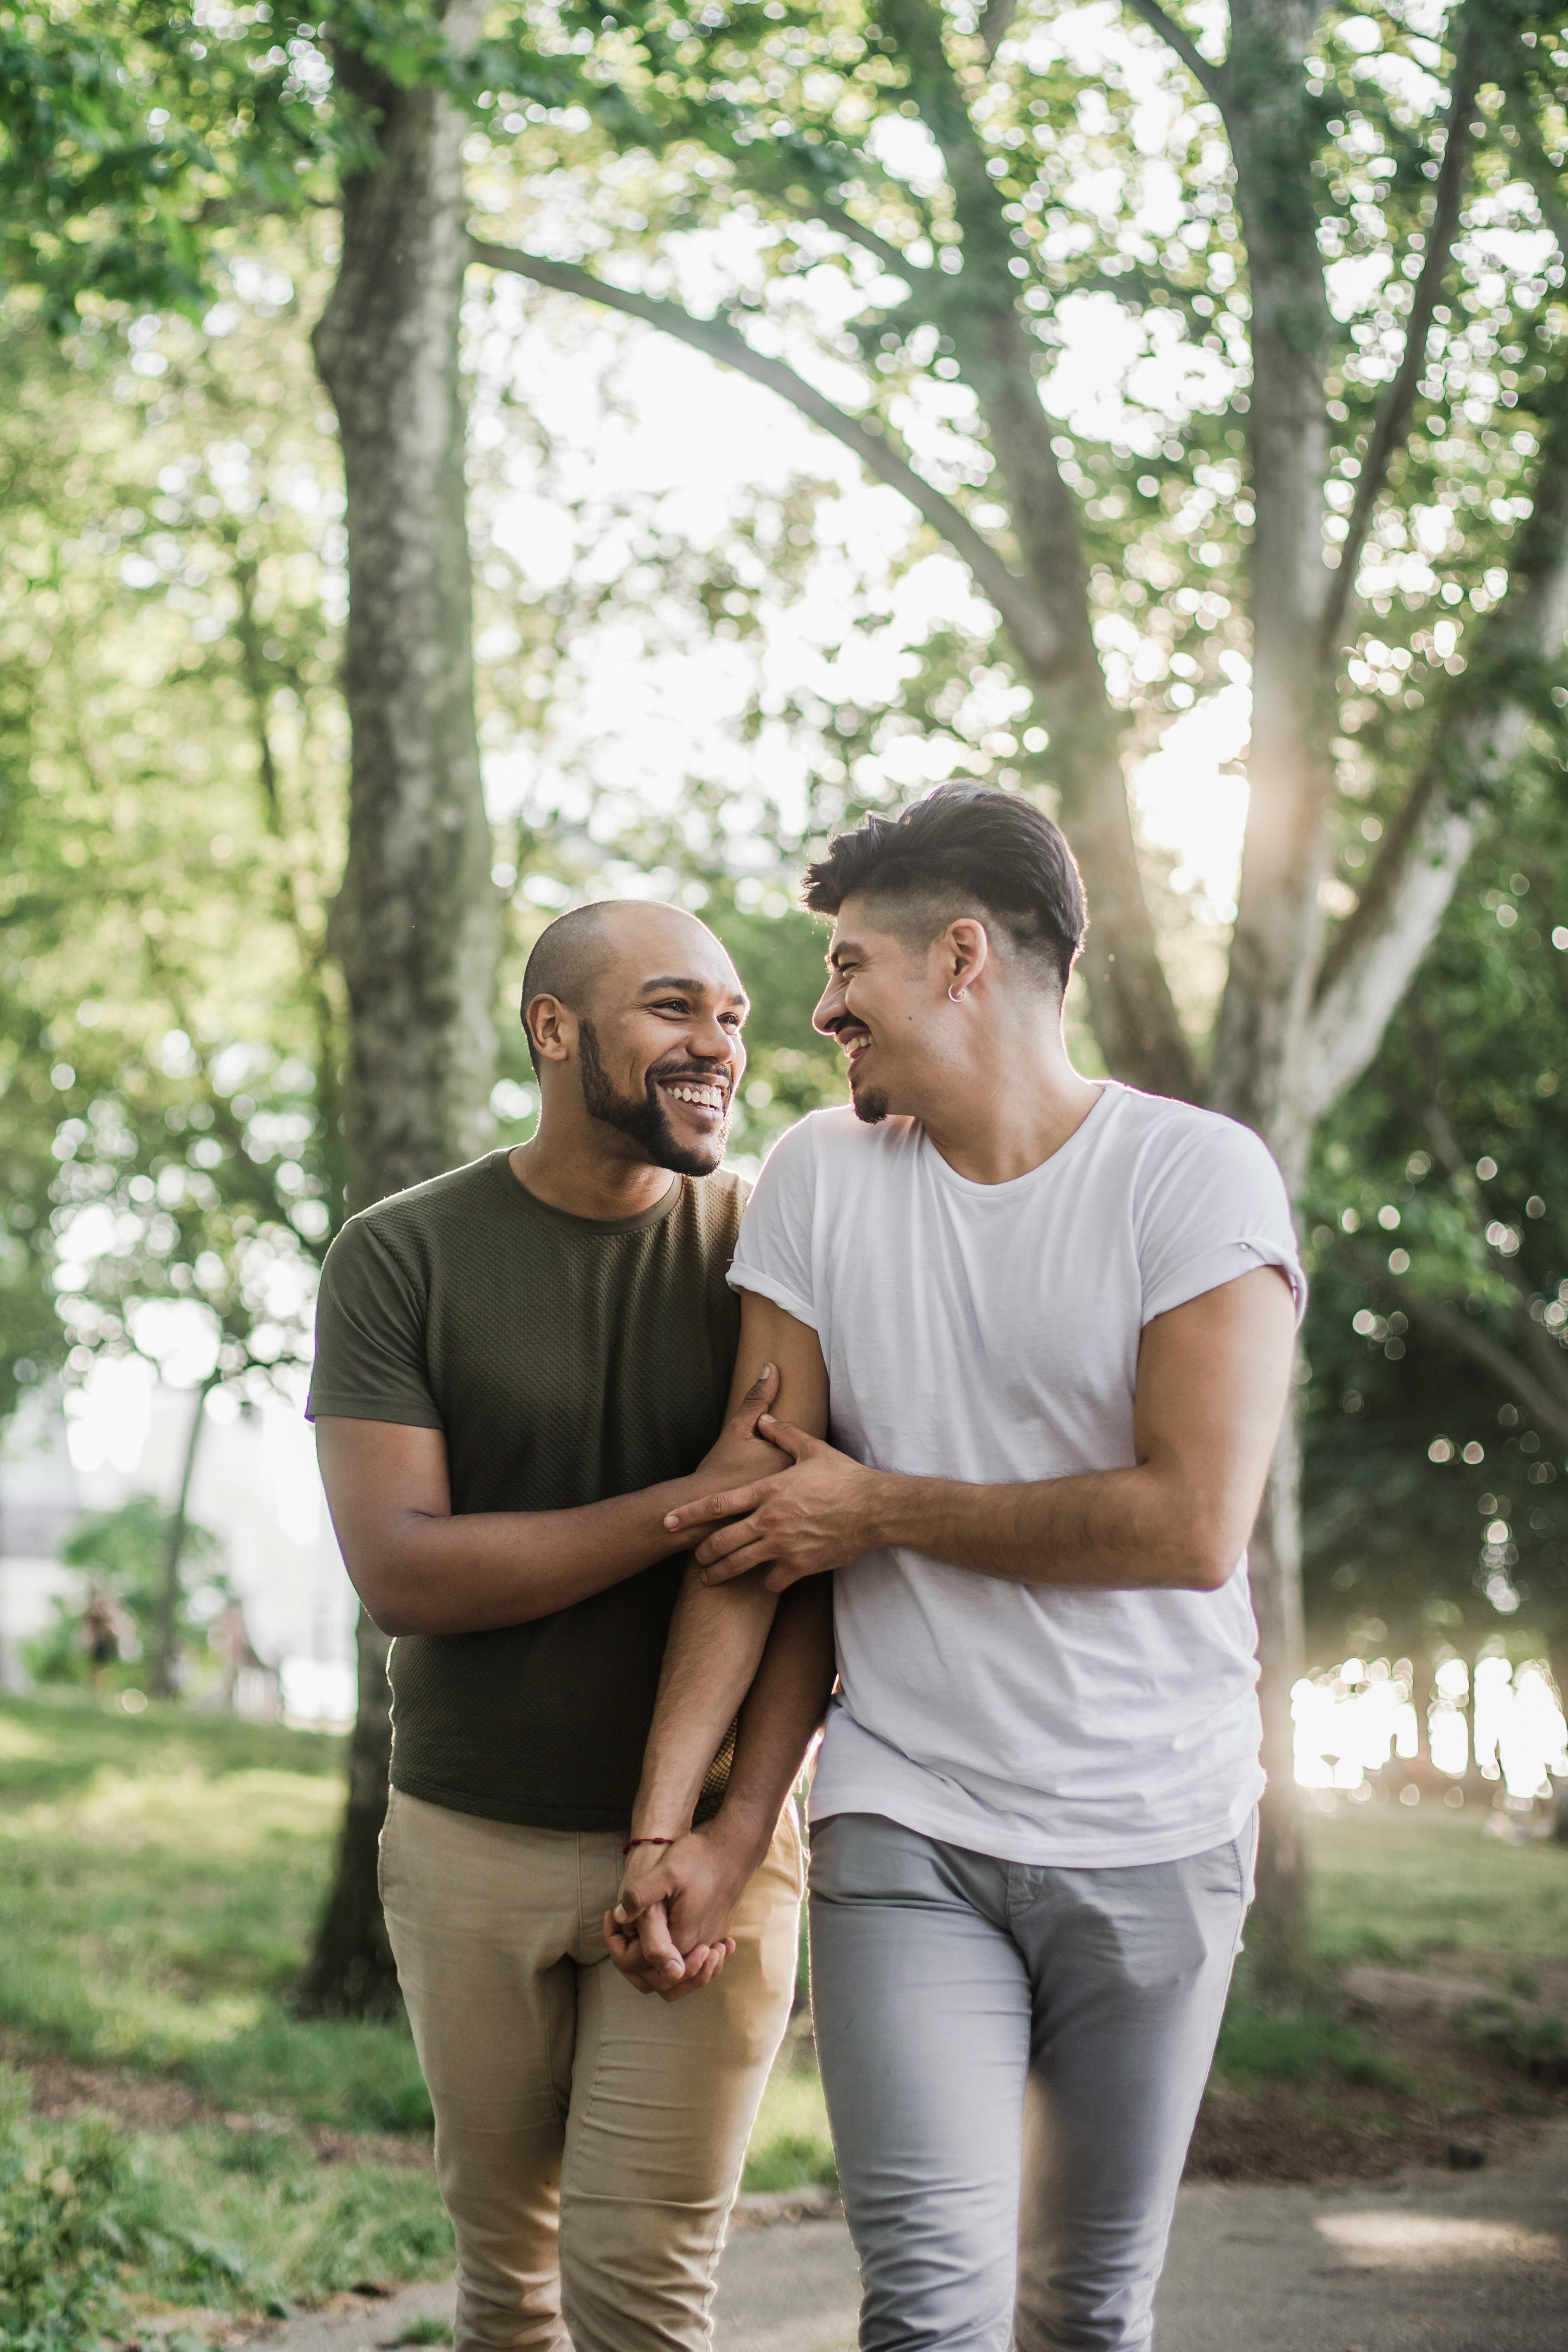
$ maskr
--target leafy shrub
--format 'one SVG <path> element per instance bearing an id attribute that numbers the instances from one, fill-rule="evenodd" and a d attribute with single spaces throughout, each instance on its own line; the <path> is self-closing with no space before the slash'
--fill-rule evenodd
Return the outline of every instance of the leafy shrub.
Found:
<path id="1" fill-rule="evenodd" d="M 1394 2090 L 1409 2087 L 1402 2072 L 1376 2055 L 1355 2029 L 1327 2010 L 1312 2008 L 1292 2011 L 1273 2010 L 1233 1999 L 1226 2011 L 1216 2051 L 1217 2069 L 1237 2080 L 1304 2082 L 1326 2073 L 1353 2084 Z"/>
<path id="2" fill-rule="evenodd" d="M 26 1650 L 32 1680 L 42 1685 L 79 1685 L 100 1680 L 106 1688 L 120 1689 L 146 1679 L 145 1657 L 154 1644 L 173 1515 L 153 1496 L 140 1494 L 113 1509 L 90 1514 L 78 1524 L 60 1549 L 62 1562 L 85 1572 L 91 1585 L 119 1604 L 127 1633 L 119 1656 L 95 1675 L 82 1639 L 82 1601 L 75 1594 L 56 1601 L 54 1622 Z M 214 1533 L 193 1522 L 184 1528 L 175 1632 L 178 1648 L 201 1650 L 211 1618 L 233 1591 L 220 1566 L 222 1547 Z"/>
<path id="3" fill-rule="evenodd" d="M 745 2192 L 779 2191 L 805 2187 L 837 2188 L 838 2176 L 831 2147 L 807 2134 L 791 2133 L 775 2137 L 761 2147 L 754 2147 L 748 2157 L 742 2184 Z"/>
<path id="4" fill-rule="evenodd" d="M 77 2352 L 97 2343 L 118 2305 L 118 2265 L 132 2253 L 142 2225 L 139 2188 L 121 2137 L 107 2125 L 91 2121 L 63 2128 L 37 2128 L 26 2123 L 14 2082 L 0 2110 L 0 2341 L 9 2352 Z"/>

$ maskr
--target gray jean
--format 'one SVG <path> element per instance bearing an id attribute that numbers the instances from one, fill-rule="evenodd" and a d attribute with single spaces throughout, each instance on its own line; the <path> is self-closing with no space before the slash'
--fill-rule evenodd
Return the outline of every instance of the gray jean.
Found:
<path id="1" fill-rule="evenodd" d="M 1152 2343 L 1152 2306 L 1183 2164 L 1209 2068 L 1251 1888 L 1257 1824 L 1234 1842 L 1168 1864 L 1078 1871 L 1006 1863 L 931 1839 L 879 1816 L 844 1813 L 816 1826 L 811 1853 L 811 1947 L 816 2029 L 847 2220 L 863 2273 L 862 2352 L 1141 2352 Z"/>

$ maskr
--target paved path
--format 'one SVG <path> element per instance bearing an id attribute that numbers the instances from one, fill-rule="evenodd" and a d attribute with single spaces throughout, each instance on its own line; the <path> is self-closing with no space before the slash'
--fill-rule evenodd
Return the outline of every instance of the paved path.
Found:
<path id="1" fill-rule="evenodd" d="M 1568 2126 L 1550 2137 L 1524 2168 L 1465 2175 L 1413 2171 L 1392 2184 L 1325 2189 L 1193 2186 L 1183 2190 L 1160 2309 L 1156 2352 L 1563 2352 L 1568 2344 Z M 858 2285 L 853 2255 L 842 2222 L 821 2220 L 737 2230 L 725 2254 L 718 2306 L 717 2352 L 847 2352 L 854 2346 Z M 369 2352 L 422 2313 L 450 2316 L 450 2285 L 413 2288 L 380 2307 L 327 2314 L 288 2328 L 277 2352 Z"/>

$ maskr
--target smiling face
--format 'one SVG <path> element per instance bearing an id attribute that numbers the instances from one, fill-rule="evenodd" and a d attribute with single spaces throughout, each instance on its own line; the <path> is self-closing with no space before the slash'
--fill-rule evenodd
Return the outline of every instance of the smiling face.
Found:
<path id="1" fill-rule="evenodd" d="M 945 1059 L 947 1047 L 942 1018 L 945 992 L 939 982 L 934 941 L 924 949 L 886 929 L 886 916 L 864 897 L 847 899 L 837 912 L 828 951 L 829 980 L 812 1018 L 816 1030 L 835 1037 L 845 1052 L 854 1109 L 863 1121 L 874 1124 L 890 1115 L 919 1115 L 933 1075 Z"/>
<path id="2" fill-rule="evenodd" d="M 587 1117 L 632 1145 L 637 1156 L 654 1165 L 693 1175 L 711 1173 L 722 1161 L 734 1095 L 746 1064 L 742 1029 L 750 1006 L 728 954 L 707 927 L 677 908 L 628 903 L 604 910 L 595 938 L 593 975 L 576 1012 L 554 996 L 538 996 L 527 1009 L 542 1070 L 575 1068 Z"/>

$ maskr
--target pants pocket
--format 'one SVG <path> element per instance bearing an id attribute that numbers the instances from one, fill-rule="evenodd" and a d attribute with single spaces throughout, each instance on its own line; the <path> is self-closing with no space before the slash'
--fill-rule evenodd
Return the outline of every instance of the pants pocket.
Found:
<path id="1" fill-rule="evenodd" d="M 377 1842 L 376 1881 L 378 1896 L 384 1910 L 387 1896 L 388 1853 L 389 1843 L 394 1833 L 399 1802 L 399 1791 L 389 1788 L 387 1809 Z"/>

